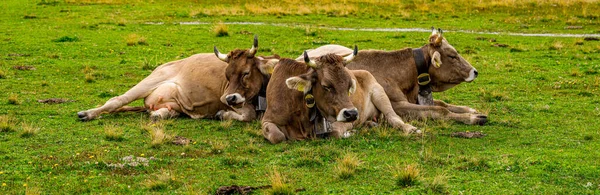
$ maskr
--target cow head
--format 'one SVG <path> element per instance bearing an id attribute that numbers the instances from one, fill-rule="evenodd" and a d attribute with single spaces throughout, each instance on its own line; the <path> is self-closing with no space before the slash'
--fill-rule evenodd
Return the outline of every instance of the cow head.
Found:
<path id="1" fill-rule="evenodd" d="M 444 91 L 462 82 L 471 82 L 477 77 L 478 73 L 476 69 L 459 54 L 453 46 L 449 44 L 447 40 L 443 37 L 443 33 L 441 29 L 436 29 L 432 27 L 432 34 L 429 38 L 429 44 L 424 47 L 424 51 L 428 51 L 427 55 L 431 56 L 431 65 L 429 68 L 429 73 L 431 77 L 431 82 L 432 90 L 437 92 Z"/>
<path id="2" fill-rule="evenodd" d="M 314 60 L 310 60 L 305 50 L 304 58 L 307 65 L 311 67 L 309 71 L 302 75 L 289 78 L 285 81 L 289 89 L 295 89 L 303 92 L 306 94 L 311 92 L 314 97 L 315 103 L 317 107 L 322 114 L 328 121 L 351 122 L 358 119 L 358 111 L 351 101 L 350 96 L 356 89 L 356 81 L 345 67 L 347 62 L 353 59 L 357 52 L 357 47 L 355 47 L 354 53 L 344 58 L 334 54 L 329 54 L 318 57 Z"/>
<path id="3" fill-rule="evenodd" d="M 265 86 L 275 65 L 278 61 L 279 56 L 275 55 L 274 57 L 256 57 L 258 46 L 258 41 L 257 36 L 254 36 L 254 42 L 252 48 L 247 50 L 236 49 L 227 54 L 223 54 L 219 52 L 216 46 L 214 48 L 215 55 L 223 61 L 228 63 L 226 70 L 226 77 L 228 81 L 228 84 L 223 95 L 221 96 L 220 101 L 229 106 L 236 107 L 243 105 L 244 102 L 249 101 L 256 97 L 260 93 L 261 88 Z"/>

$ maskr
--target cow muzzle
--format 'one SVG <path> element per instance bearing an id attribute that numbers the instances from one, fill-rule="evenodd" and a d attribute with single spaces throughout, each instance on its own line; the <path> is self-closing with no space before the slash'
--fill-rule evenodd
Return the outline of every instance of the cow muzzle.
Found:
<path id="1" fill-rule="evenodd" d="M 229 106 L 235 106 L 240 104 L 244 102 L 245 102 L 245 98 L 238 93 L 233 93 L 235 94 L 230 94 L 225 97 L 226 103 Z"/>
<path id="2" fill-rule="evenodd" d="M 468 76 L 465 80 L 466 82 L 470 82 L 476 79 L 478 75 L 478 71 L 474 68 L 469 72 L 469 78 Z"/>
<path id="3" fill-rule="evenodd" d="M 358 119 L 358 110 L 355 108 L 350 109 L 344 108 L 338 114 L 336 118 L 337 121 L 340 122 L 352 122 Z"/>

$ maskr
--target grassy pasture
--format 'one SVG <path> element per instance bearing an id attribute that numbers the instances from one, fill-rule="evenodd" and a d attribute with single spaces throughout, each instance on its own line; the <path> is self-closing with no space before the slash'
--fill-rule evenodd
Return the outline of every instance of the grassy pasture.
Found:
<path id="1" fill-rule="evenodd" d="M 270 189 L 259 190 L 258 194 L 292 193 L 301 188 L 300 194 L 419 194 L 423 193 L 512 194 L 600 194 L 599 164 L 600 114 L 600 42 L 583 38 L 529 37 L 459 33 L 451 30 L 463 30 L 505 32 L 599 34 L 598 1 L 419 1 L 393 2 L 368 0 L 320 1 L 321 6 L 303 1 L 184 1 L 64 0 L 6 0 L 0 6 L 0 91 L 0 194 L 55 194 L 132 194 L 163 193 L 212 194 L 220 185 L 274 186 Z M 260 124 L 227 121 L 195 120 L 183 117 L 151 124 L 146 113 L 122 113 L 83 123 L 77 120 L 75 112 L 100 105 L 110 98 L 123 93 L 146 76 L 158 65 L 197 53 L 212 52 L 212 46 L 217 45 L 221 51 L 250 47 L 253 34 L 259 34 L 259 55 L 277 54 L 294 58 L 304 50 L 331 43 L 362 48 L 390 50 L 424 45 L 430 33 L 414 32 L 365 32 L 328 30 L 324 27 L 393 28 L 397 27 L 426 28 L 434 26 L 450 30 L 444 35 L 480 72 L 478 79 L 433 96 L 451 103 L 470 106 L 489 114 L 490 122 L 484 126 L 469 126 L 447 121 L 410 121 L 426 132 L 424 136 L 406 136 L 390 128 L 359 129 L 357 135 L 343 140 L 324 139 L 271 145 L 260 136 Z M 451 132 L 480 131 L 488 135 L 480 139 L 465 139 L 450 137 Z M 220 24 L 233 21 L 284 23 L 290 26 Z M 37 101 L 50 98 L 73 100 L 59 104 L 44 104 Z M 169 144 L 180 136 L 193 140 L 187 145 Z M 181 25 L 177 22 L 209 22 L 201 25 Z"/>

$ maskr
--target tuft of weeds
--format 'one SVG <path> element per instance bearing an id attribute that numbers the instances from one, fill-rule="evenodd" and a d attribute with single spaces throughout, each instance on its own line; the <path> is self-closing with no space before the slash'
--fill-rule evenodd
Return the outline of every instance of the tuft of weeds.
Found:
<path id="1" fill-rule="evenodd" d="M 112 125 L 106 125 L 104 131 L 105 135 L 105 139 L 109 141 L 121 141 L 124 139 L 122 130 L 117 127 L 118 126 Z"/>
<path id="2" fill-rule="evenodd" d="M 229 145 L 225 142 L 219 141 L 214 141 L 209 143 L 211 147 L 211 151 L 209 151 L 213 154 L 220 154 L 224 152 L 224 151 L 228 146 Z"/>
<path id="3" fill-rule="evenodd" d="M 93 74 L 89 73 L 87 74 L 85 74 L 85 82 L 88 83 L 93 83 L 95 80 L 95 78 Z"/>
<path id="4" fill-rule="evenodd" d="M 230 129 L 233 124 L 233 120 L 223 120 L 225 121 L 221 121 L 220 124 L 219 124 L 222 130 L 226 130 Z"/>
<path id="5" fill-rule="evenodd" d="M 228 27 L 222 22 L 217 22 L 213 27 L 213 33 L 214 33 L 216 37 L 220 37 L 229 36 Z"/>
<path id="6" fill-rule="evenodd" d="M 267 194 L 274 195 L 289 195 L 296 194 L 294 189 L 289 185 L 287 179 L 279 172 L 275 168 L 273 172 L 270 176 L 271 184 L 271 188 L 267 193 Z"/>
<path id="7" fill-rule="evenodd" d="M 165 124 L 163 123 L 154 123 L 150 125 L 144 125 L 142 128 L 150 135 L 151 141 L 150 143 L 152 148 L 158 148 L 164 144 L 166 143 L 170 143 L 173 139 L 174 136 L 165 133 L 164 128 Z"/>
<path id="8" fill-rule="evenodd" d="M 155 57 L 148 59 L 149 58 L 144 58 L 143 62 L 142 63 L 142 70 L 154 70 L 156 67 L 158 63 L 157 62 L 156 57 Z"/>
<path id="9" fill-rule="evenodd" d="M 4 71 L 0 69 L 0 79 L 5 79 L 6 77 L 6 73 Z"/>
<path id="10" fill-rule="evenodd" d="M 237 157 L 227 156 L 227 157 L 221 160 L 221 164 L 225 166 L 237 168 L 250 166 L 251 163 L 250 162 L 247 158 Z"/>
<path id="11" fill-rule="evenodd" d="M 18 95 L 13 93 L 11 93 L 8 98 L 8 103 L 13 105 L 17 105 L 21 104 L 21 103 L 18 98 Z"/>
<path id="12" fill-rule="evenodd" d="M 420 169 L 416 166 L 418 165 L 410 164 L 403 167 L 397 166 L 395 167 L 394 176 L 394 180 L 397 186 L 404 188 L 416 185 L 419 183 L 420 173 Z"/>
<path id="13" fill-rule="evenodd" d="M 146 38 L 136 34 L 129 34 L 126 38 L 126 42 L 127 46 L 144 45 L 148 45 Z"/>
<path id="14" fill-rule="evenodd" d="M 465 171 L 475 171 L 488 169 L 490 166 L 486 159 L 482 158 L 478 158 L 472 157 L 474 158 L 469 158 L 462 156 L 458 158 L 458 160 L 463 163 L 457 167 L 458 170 Z"/>
<path id="15" fill-rule="evenodd" d="M 341 158 L 337 159 L 337 164 L 334 169 L 334 171 L 337 177 L 341 179 L 347 179 L 352 177 L 355 173 L 358 167 L 361 162 L 360 161 L 356 155 L 352 153 L 347 153 Z"/>
<path id="16" fill-rule="evenodd" d="M 27 138 L 27 137 L 31 137 L 35 135 L 39 132 L 40 128 L 34 126 L 29 124 L 22 124 L 22 129 L 20 135 L 20 137 Z"/>
<path id="17" fill-rule="evenodd" d="M 574 77 L 578 77 L 583 75 L 582 74 L 579 70 L 580 69 L 572 69 L 570 75 Z"/>
<path id="18" fill-rule="evenodd" d="M 78 37 L 74 36 L 73 37 L 69 36 L 65 36 L 55 39 L 51 40 L 54 42 L 76 42 L 80 40 Z"/>
<path id="19" fill-rule="evenodd" d="M 551 50 L 560 50 L 564 47 L 563 46 L 562 42 L 558 41 L 556 42 L 555 42 L 548 48 Z"/>
<path id="20" fill-rule="evenodd" d="M 25 195 L 38 195 L 42 194 L 42 191 L 37 187 L 33 187 L 27 186 L 25 191 Z"/>
<path id="21" fill-rule="evenodd" d="M 482 89 L 481 90 L 481 95 L 485 101 L 490 102 L 496 102 L 509 100 L 508 96 L 505 93 L 501 92 L 493 91 L 489 92 Z"/>
<path id="22" fill-rule="evenodd" d="M 434 177 L 431 182 L 430 182 L 426 185 L 426 189 L 434 193 L 443 194 L 448 194 L 448 187 L 447 180 L 447 176 L 443 175 L 438 175 Z"/>
<path id="23" fill-rule="evenodd" d="M 304 34 L 307 36 L 317 36 L 318 32 L 317 34 L 317 30 L 314 30 L 316 29 L 309 27 L 311 26 L 306 26 L 304 30 L 305 30 Z"/>
<path id="24" fill-rule="evenodd" d="M 176 180 L 176 176 L 173 175 L 169 172 L 165 171 L 161 171 L 161 172 L 153 176 L 153 179 L 149 179 L 145 180 L 143 185 L 147 187 L 150 191 L 161 191 L 171 189 L 175 189 L 179 187 L 179 184 Z"/>
<path id="25" fill-rule="evenodd" d="M 16 123 L 14 119 L 8 116 L 0 116 L 0 132 L 13 132 L 15 131 L 15 127 Z"/>

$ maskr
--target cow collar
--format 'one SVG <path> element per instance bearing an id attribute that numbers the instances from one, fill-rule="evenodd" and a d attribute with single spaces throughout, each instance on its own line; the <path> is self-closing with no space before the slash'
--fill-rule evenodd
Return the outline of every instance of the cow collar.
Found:
<path id="1" fill-rule="evenodd" d="M 270 78 L 268 76 L 264 76 L 265 81 L 261 87 L 257 96 L 256 101 L 258 101 L 254 104 L 255 106 L 255 111 L 260 112 L 265 112 L 266 110 L 267 103 L 266 102 L 266 90 L 268 82 Z"/>
<path id="2" fill-rule="evenodd" d="M 417 70 L 418 72 L 417 81 L 419 85 L 419 90 L 417 100 L 418 104 L 423 105 L 433 105 L 432 90 L 430 84 L 431 79 L 428 72 L 430 64 L 428 62 L 425 58 L 424 51 L 420 48 L 411 50 L 413 51 L 413 57 L 415 61 Z"/>
<path id="3" fill-rule="evenodd" d="M 316 137 L 324 138 L 325 137 L 332 131 L 332 128 L 331 123 L 324 118 L 319 110 L 316 106 L 316 102 L 313 95 L 312 94 L 312 89 L 305 94 L 304 95 L 305 104 L 309 110 L 309 120 L 313 125 L 313 135 Z"/>

